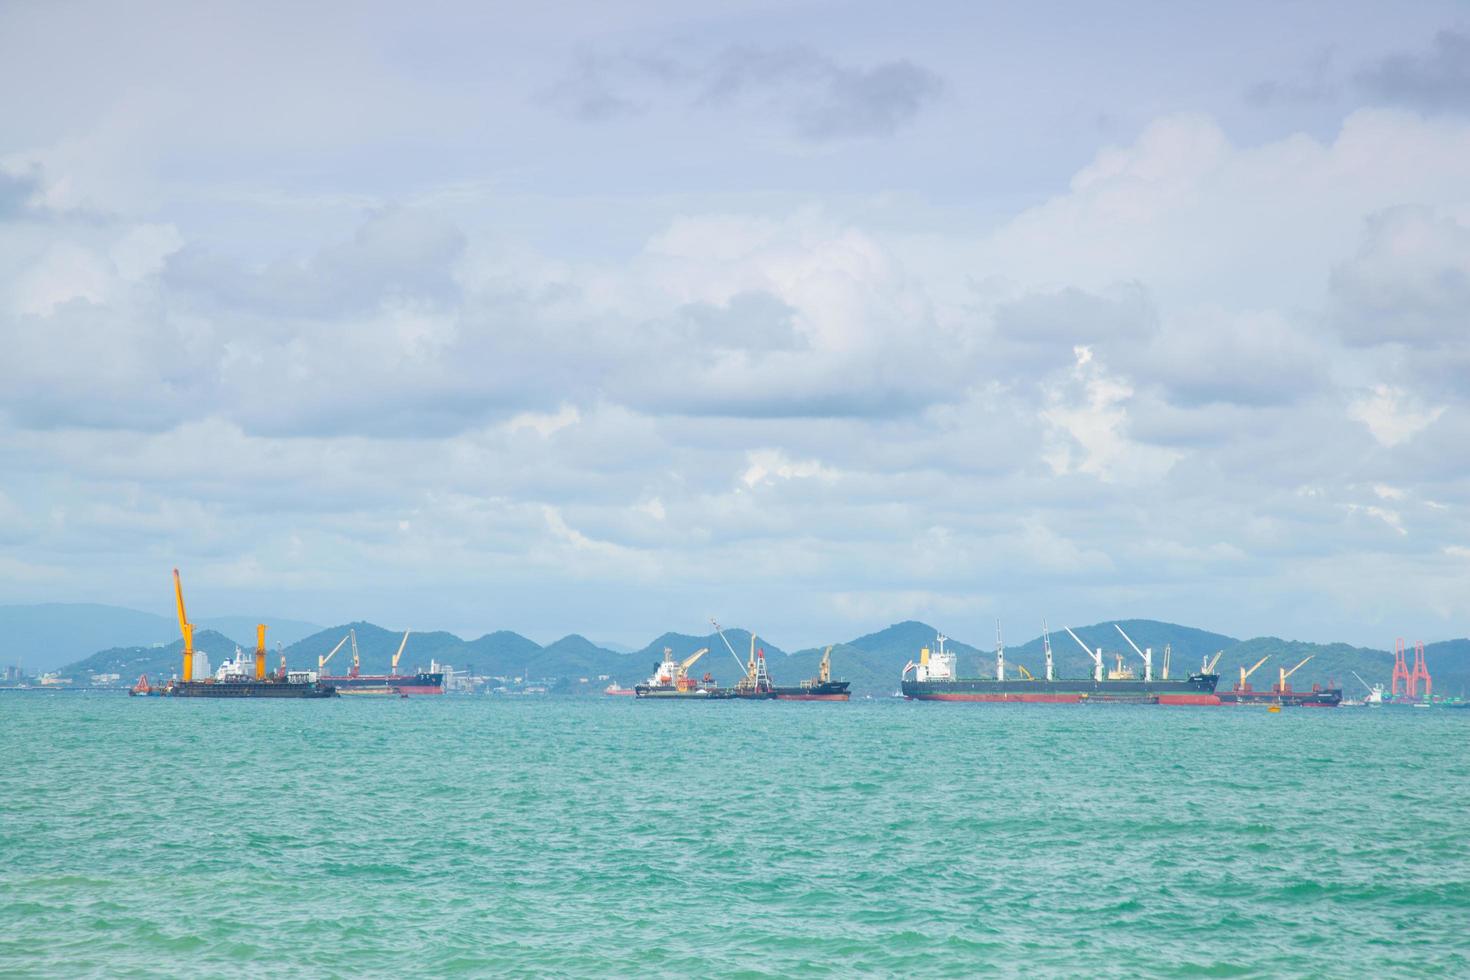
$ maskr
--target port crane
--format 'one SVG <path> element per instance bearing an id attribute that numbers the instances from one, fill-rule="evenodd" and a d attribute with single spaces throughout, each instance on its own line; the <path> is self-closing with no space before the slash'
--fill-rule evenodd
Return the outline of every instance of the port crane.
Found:
<path id="1" fill-rule="evenodd" d="M 1244 691 L 1250 690 L 1247 682 L 1249 677 L 1261 666 L 1269 659 L 1269 653 L 1256 662 L 1252 667 L 1247 670 L 1243 665 L 1240 669 L 1240 678 L 1237 690 Z"/>
<path id="2" fill-rule="evenodd" d="M 327 664 L 338 651 L 348 642 L 349 636 L 345 635 L 332 650 L 324 657 L 319 655 L 318 662 L 318 673 L 323 675 Z"/>
<path id="3" fill-rule="evenodd" d="M 1143 660 L 1144 664 L 1144 682 L 1152 682 L 1152 652 L 1151 647 L 1145 650 L 1138 647 L 1120 625 L 1114 624 L 1116 629 Z"/>
<path id="4" fill-rule="evenodd" d="M 405 630 L 404 634 L 399 647 L 392 659 L 391 664 L 390 674 L 394 676 L 398 676 L 398 666 L 406 644 L 410 630 Z"/>
<path id="5" fill-rule="evenodd" d="M 1102 682 L 1104 668 L 1101 647 L 1095 651 L 1091 649 L 1068 627 L 1063 627 L 1067 632 L 1093 661 L 1094 665 L 1094 682 Z"/>
<path id="6" fill-rule="evenodd" d="M 1289 670 L 1283 668 L 1279 668 L 1279 681 L 1275 691 L 1279 692 L 1283 692 L 1287 690 L 1287 680 L 1304 665 L 1312 659 L 1316 655 L 1310 655 Z"/>
<path id="7" fill-rule="evenodd" d="M 193 641 L 193 625 L 187 620 L 179 570 L 175 567 L 173 574 L 175 585 L 177 613 L 184 645 L 182 655 L 182 680 L 187 683 L 192 681 L 193 661 L 194 654 Z"/>

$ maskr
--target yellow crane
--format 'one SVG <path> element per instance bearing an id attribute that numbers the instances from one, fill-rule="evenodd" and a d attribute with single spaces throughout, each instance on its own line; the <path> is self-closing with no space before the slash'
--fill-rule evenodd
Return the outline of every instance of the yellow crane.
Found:
<path id="1" fill-rule="evenodd" d="M 1287 680 L 1291 676 L 1316 655 L 1310 655 L 1289 670 L 1283 668 L 1279 669 L 1279 682 L 1276 690 L 1279 692 L 1287 690 Z"/>
<path id="2" fill-rule="evenodd" d="M 819 665 L 818 681 L 822 684 L 830 683 L 831 678 L 831 667 L 830 656 L 833 646 L 829 645 L 825 650 Z"/>
<path id="3" fill-rule="evenodd" d="M 1237 690 L 1248 690 L 1247 679 L 1262 665 L 1269 659 L 1269 655 L 1263 657 L 1258 661 L 1248 670 L 1242 666 L 1240 669 L 1240 680 Z"/>
<path id="4" fill-rule="evenodd" d="M 1016 668 L 1024 680 L 1032 681 L 1036 679 L 1034 677 L 1029 671 L 1029 670 L 1017 662 Z"/>
<path id="5" fill-rule="evenodd" d="M 394 676 L 398 676 L 398 666 L 405 647 L 409 634 L 410 630 L 405 630 L 401 643 L 391 662 L 390 674 Z"/>
<path id="6" fill-rule="evenodd" d="M 179 570 L 175 568 L 173 572 L 176 596 L 177 614 L 183 639 L 182 679 L 185 683 L 192 681 L 193 659 L 194 654 L 193 643 L 193 626 L 187 620 Z"/>
<path id="7" fill-rule="evenodd" d="M 678 689 L 682 690 L 692 686 L 687 677 L 687 672 L 702 656 L 708 652 L 708 647 L 700 649 L 679 663 L 674 680 L 674 686 Z"/>
<path id="8" fill-rule="evenodd" d="M 332 650 L 324 657 L 319 655 L 319 659 L 318 670 L 319 674 L 324 674 L 326 665 L 339 650 L 348 642 L 349 636 L 345 635 Z"/>
<path id="9" fill-rule="evenodd" d="M 1216 669 L 1223 654 L 1223 650 L 1219 650 L 1213 657 L 1206 657 L 1203 664 L 1201 673 L 1207 675 L 1215 673 Z"/>
<path id="10" fill-rule="evenodd" d="M 267 626 L 263 624 L 257 624 L 257 644 L 255 654 L 255 679 L 262 682 L 265 678 L 266 664 L 266 637 Z"/>

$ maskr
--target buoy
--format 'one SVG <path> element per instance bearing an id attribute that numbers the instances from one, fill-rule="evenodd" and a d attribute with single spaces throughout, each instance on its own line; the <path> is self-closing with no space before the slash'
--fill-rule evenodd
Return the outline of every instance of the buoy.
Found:
<path id="1" fill-rule="evenodd" d="M 1268 711 L 1270 713 L 1279 713 L 1281 709 L 1279 705 L 1273 705 L 1275 704 L 1269 706 Z"/>

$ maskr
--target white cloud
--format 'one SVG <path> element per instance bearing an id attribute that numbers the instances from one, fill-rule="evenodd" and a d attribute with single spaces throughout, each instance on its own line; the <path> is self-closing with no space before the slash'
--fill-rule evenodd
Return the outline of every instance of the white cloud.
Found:
<path id="1" fill-rule="evenodd" d="M 1439 419 L 1447 409 L 1445 405 L 1427 406 L 1403 390 L 1382 383 L 1373 387 L 1370 393 L 1361 396 L 1349 404 L 1348 413 L 1349 417 L 1364 424 L 1379 443 L 1389 448 L 1407 441 Z"/>

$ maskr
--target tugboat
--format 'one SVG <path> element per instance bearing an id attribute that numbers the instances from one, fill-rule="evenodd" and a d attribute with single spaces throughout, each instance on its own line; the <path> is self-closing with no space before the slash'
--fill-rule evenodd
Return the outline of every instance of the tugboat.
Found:
<path id="1" fill-rule="evenodd" d="M 222 664 L 214 677 L 197 681 L 193 679 L 193 624 L 187 622 L 179 572 L 174 569 L 177 612 L 184 643 L 181 679 L 173 679 L 161 690 L 162 696 L 175 697 L 229 698 L 327 698 L 336 696 L 335 687 L 321 683 L 315 672 L 287 672 L 283 656 L 280 669 L 274 677 L 267 677 L 265 667 L 265 625 L 258 625 L 252 676 L 243 654 L 237 648 L 235 658 Z M 154 689 L 146 685 L 146 678 L 142 678 L 133 693 L 152 693 Z"/>
<path id="2" fill-rule="evenodd" d="M 729 692 L 722 691 L 714 685 L 711 677 L 707 673 L 701 682 L 688 677 L 688 671 L 709 649 L 702 648 L 683 660 L 675 660 L 672 649 L 665 647 L 663 660 L 655 666 L 655 671 L 648 681 L 633 688 L 635 697 L 639 699 L 671 699 L 704 700 L 729 696 Z"/>

